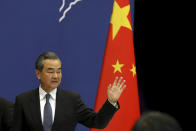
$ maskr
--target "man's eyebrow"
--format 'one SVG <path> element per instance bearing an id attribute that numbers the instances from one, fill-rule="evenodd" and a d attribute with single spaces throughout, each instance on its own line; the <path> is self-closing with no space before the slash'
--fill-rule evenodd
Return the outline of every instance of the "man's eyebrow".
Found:
<path id="1" fill-rule="evenodd" d="M 55 68 L 49 68 L 46 70 L 55 70 Z M 61 70 L 62 68 L 61 67 L 56 70 Z"/>
<path id="2" fill-rule="evenodd" d="M 46 70 L 54 70 L 54 68 L 49 68 Z"/>

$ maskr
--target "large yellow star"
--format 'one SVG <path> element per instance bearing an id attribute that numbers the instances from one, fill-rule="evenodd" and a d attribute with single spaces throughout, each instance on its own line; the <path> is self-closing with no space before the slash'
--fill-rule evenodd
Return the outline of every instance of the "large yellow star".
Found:
<path id="1" fill-rule="evenodd" d="M 132 69 L 130 70 L 133 74 L 133 78 L 136 74 L 136 68 L 134 64 L 132 64 Z"/>
<path id="2" fill-rule="evenodd" d="M 113 10 L 112 16 L 111 19 L 111 24 L 113 24 L 113 39 L 114 39 L 119 30 L 121 26 L 125 27 L 131 30 L 132 30 L 132 29 L 129 19 L 127 17 L 129 13 L 130 9 L 130 6 L 128 5 L 122 8 L 120 8 L 120 7 L 116 1 L 114 1 Z"/>
<path id="3" fill-rule="evenodd" d="M 119 63 L 118 59 L 115 65 L 111 65 L 114 67 L 114 72 L 115 74 L 118 70 L 121 74 L 122 73 L 121 68 L 125 65 L 123 64 L 119 64 Z"/>

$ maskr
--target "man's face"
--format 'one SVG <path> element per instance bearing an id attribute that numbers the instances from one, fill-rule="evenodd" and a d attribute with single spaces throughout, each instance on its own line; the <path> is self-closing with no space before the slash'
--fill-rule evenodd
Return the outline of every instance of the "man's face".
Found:
<path id="1" fill-rule="evenodd" d="M 60 60 L 56 59 L 46 59 L 45 61 L 44 59 L 43 65 L 44 65 L 41 73 L 39 70 L 36 70 L 36 73 L 37 77 L 41 82 L 41 87 L 46 90 L 50 90 L 54 89 L 58 87 L 61 81 L 62 76 L 61 69 L 61 64 Z"/>

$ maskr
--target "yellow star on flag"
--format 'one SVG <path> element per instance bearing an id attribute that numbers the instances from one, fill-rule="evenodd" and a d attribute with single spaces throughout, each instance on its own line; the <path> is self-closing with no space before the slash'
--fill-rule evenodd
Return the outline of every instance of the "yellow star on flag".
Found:
<path id="1" fill-rule="evenodd" d="M 136 68 L 134 64 L 132 64 L 132 69 L 130 70 L 133 74 L 133 78 L 136 74 Z"/>
<path id="2" fill-rule="evenodd" d="M 114 67 L 114 72 L 115 74 L 118 70 L 121 74 L 122 73 L 121 68 L 125 65 L 123 64 L 119 64 L 119 63 L 118 59 L 115 65 L 111 65 Z"/>
<path id="3" fill-rule="evenodd" d="M 132 30 L 132 29 L 129 19 L 127 17 L 129 13 L 130 9 L 130 5 L 124 6 L 126 7 L 120 8 L 120 7 L 116 1 L 114 1 L 113 10 L 113 12 L 111 18 L 111 23 L 113 26 L 113 39 L 114 39 L 119 30 L 121 26 L 125 27 L 131 30 Z"/>

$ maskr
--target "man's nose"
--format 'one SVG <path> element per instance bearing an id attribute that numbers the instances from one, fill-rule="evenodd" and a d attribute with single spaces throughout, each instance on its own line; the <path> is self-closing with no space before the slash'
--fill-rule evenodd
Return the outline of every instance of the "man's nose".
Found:
<path id="1" fill-rule="evenodd" d="M 58 75 L 55 71 L 52 76 L 53 78 L 57 78 L 58 76 Z"/>

